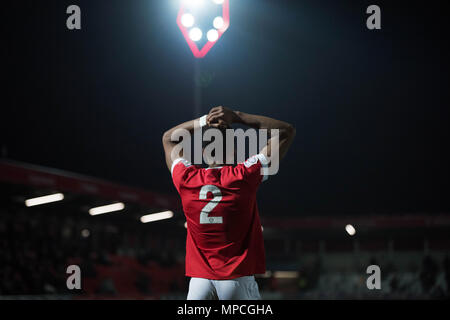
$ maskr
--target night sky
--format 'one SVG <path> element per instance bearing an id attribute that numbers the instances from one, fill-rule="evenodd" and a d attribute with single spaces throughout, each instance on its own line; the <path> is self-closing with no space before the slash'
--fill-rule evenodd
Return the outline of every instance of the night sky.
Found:
<path id="1" fill-rule="evenodd" d="M 449 145 L 449 80 L 448 19 L 444 1 L 417 2 L 411 1 L 343 1 L 231 0 L 231 26 L 200 64 L 202 72 L 202 114 L 218 104 L 246 112 L 267 115 L 292 123 L 297 128 L 297 136 L 277 175 L 261 187 L 259 194 L 260 212 L 265 215 L 357 214 L 450 211 L 449 158 L 446 153 Z M 39 1 L 23 0 L 2 4 L 2 91 L 0 145 L 8 158 L 85 174 L 151 190 L 175 194 L 169 172 L 165 166 L 161 137 L 165 130 L 194 117 L 194 59 L 176 23 L 177 0 L 55 0 Z M 82 31 L 69 31 L 66 27 L 66 8 L 72 4 L 80 5 L 82 12 Z M 366 7 L 377 3 L 382 9 L 382 30 L 371 31 L 366 28 Z"/>

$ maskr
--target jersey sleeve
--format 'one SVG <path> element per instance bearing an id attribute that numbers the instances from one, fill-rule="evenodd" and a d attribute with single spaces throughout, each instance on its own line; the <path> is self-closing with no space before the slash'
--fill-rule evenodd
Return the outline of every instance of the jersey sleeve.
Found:
<path id="1" fill-rule="evenodd" d="M 172 178 L 174 184 L 177 190 L 179 191 L 179 189 L 185 179 L 186 176 L 192 167 L 193 167 L 191 163 L 187 160 L 182 158 L 179 158 L 174 161 L 173 161 L 171 170 Z"/>
<path id="2" fill-rule="evenodd" d="M 239 165 L 240 169 L 245 180 L 249 182 L 252 185 L 257 187 L 264 181 L 268 180 L 268 168 L 269 162 L 265 155 L 261 154 L 257 154 L 249 158 L 243 163 Z"/>

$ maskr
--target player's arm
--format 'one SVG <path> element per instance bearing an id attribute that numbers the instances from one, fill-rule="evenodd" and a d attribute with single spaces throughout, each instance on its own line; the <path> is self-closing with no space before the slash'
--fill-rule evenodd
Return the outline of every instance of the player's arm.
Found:
<path id="1" fill-rule="evenodd" d="M 163 148 L 164 148 L 166 164 L 170 172 L 172 166 L 172 162 L 178 158 L 183 157 L 182 150 L 177 154 L 172 154 L 175 147 L 180 141 L 174 141 L 172 138 L 178 129 L 183 129 L 187 130 L 191 134 L 193 133 L 194 129 L 201 128 L 200 122 L 200 118 L 196 118 L 198 119 L 191 120 L 178 125 L 166 131 L 163 135 L 162 140 Z"/>
<path id="2" fill-rule="evenodd" d="M 206 125 L 213 127 L 218 127 L 223 125 L 223 121 L 217 121 L 217 123 L 210 123 L 206 115 L 199 118 L 185 122 L 174 127 L 168 130 L 163 134 L 162 141 L 165 154 L 166 164 L 170 172 L 172 165 L 173 161 L 184 156 L 181 149 L 178 154 L 172 154 L 176 145 L 180 142 L 172 139 L 175 132 L 179 129 L 184 129 L 188 131 L 191 135 L 195 129 L 199 129 Z"/>
<path id="3" fill-rule="evenodd" d="M 220 106 L 212 109 L 211 110 L 207 117 L 207 121 L 211 123 L 215 123 L 223 121 L 229 124 L 234 123 L 240 123 L 256 129 L 278 129 L 279 149 L 279 154 L 280 160 L 285 156 L 294 139 L 296 132 L 295 128 L 290 124 L 286 122 L 265 116 L 250 114 L 238 111 L 234 111 L 225 107 Z M 269 157 L 271 156 L 271 140 L 276 136 L 271 136 L 266 145 L 260 152 Z"/>

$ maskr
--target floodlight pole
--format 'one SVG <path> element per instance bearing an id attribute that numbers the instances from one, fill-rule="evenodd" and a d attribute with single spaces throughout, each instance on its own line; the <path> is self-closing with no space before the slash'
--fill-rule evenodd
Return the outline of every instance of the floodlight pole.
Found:
<path id="1" fill-rule="evenodd" d="M 202 97 L 201 76 L 201 70 L 200 59 L 196 58 L 194 64 L 194 117 L 200 117 L 202 114 L 202 106 L 201 108 L 202 101 Z"/>
<path id="2" fill-rule="evenodd" d="M 194 116 L 197 117 L 201 116 L 202 112 L 202 90 L 201 65 L 200 58 L 203 58 L 217 42 L 223 34 L 229 27 L 230 23 L 230 15 L 229 0 L 225 0 L 221 1 L 216 1 L 217 4 L 222 6 L 222 16 L 221 14 L 222 21 L 216 26 L 213 20 L 213 24 L 214 28 L 209 31 L 216 30 L 217 36 L 215 40 L 208 41 L 202 48 L 199 48 L 195 42 L 189 35 L 189 28 L 191 28 L 193 23 L 184 23 L 182 22 L 184 14 L 190 12 L 186 9 L 186 5 L 181 0 L 177 18 L 177 24 L 195 58 L 194 67 Z"/>

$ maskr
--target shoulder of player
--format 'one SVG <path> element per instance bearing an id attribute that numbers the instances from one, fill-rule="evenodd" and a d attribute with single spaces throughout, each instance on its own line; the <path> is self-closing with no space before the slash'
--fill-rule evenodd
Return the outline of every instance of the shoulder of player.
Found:
<path id="1" fill-rule="evenodd" d="M 246 161 L 242 163 L 246 168 L 249 168 L 258 163 L 259 163 L 263 166 L 267 166 L 269 162 L 267 158 L 262 154 L 256 154 L 256 155 L 249 157 Z"/>
<path id="2" fill-rule="evenodd" d="M 179 158 L 175 160 L 174 160 L 172 164 L 171 170 L 172 176 L 174 173 L 176 168 L 180 168 L 182 169 L 177 169 L 178 173 L 180 171 L 178 170 L 185 169 L 181 171 L 185 172 L 187 170 L 191 171 L 194 170 L 198 169 L 198 167 L 194 165 L 190 162 L 187 160 L 183 158 Z"/>

